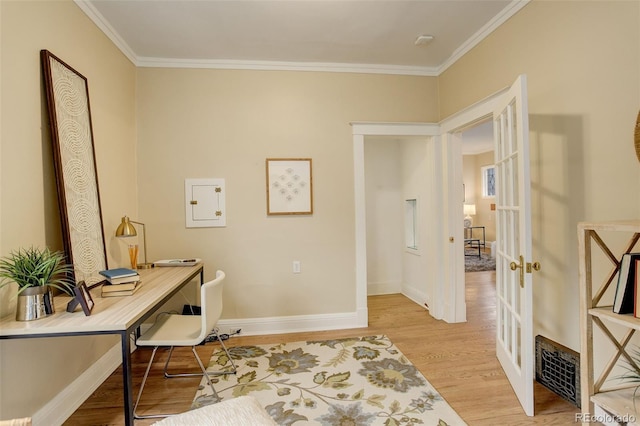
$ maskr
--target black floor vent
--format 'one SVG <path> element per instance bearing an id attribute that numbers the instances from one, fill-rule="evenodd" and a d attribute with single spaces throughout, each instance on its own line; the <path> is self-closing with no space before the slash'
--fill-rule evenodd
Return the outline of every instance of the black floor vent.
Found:
<path id="1" fill-rule="evenodd" d="M 536 353 L 536 380 L 541 384 L 579 408 L 580 408 L 580 361 L 578 353 L 562 345 L 552 341 L 542 336 L 538 335 L 535 339 Z"/>

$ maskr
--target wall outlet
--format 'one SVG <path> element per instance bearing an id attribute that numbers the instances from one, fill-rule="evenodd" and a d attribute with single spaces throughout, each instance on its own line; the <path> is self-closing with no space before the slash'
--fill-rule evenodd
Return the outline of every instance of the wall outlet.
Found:
<path id="1" fill-rule="evenodd" d="M 296 274 L 301 272 L 301 262 L 299 261 L 293 261 L 293 273 L 297 273 Z"/>

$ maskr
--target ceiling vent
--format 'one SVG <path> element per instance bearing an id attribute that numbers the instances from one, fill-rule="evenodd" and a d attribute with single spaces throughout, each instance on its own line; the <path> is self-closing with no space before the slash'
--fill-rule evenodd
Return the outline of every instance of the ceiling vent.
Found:
<path id="1" fill-rule="evenodd" d="M 423 46 L 427 45 L 433 41 L 434 37 L 435 36 L 429 35 L 421 35 L 416 38 L 414 44 L 418 46 Z"/>

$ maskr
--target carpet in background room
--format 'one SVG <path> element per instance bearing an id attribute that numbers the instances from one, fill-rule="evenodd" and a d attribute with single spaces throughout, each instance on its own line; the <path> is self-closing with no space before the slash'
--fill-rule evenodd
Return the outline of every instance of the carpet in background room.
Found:
<path id="1" fill-rule="evenodd" d="M 279 425 L 338 425 L 342 424 L 363 425 L 465 425 L 465 423 L 427 380 L 408 360 L 386 336 L 369 336 L 343 339 L 232 347 L 228 349 L 238 369 L 237 374 L 214 377 L 215 387 L 221 399 L 225 400 L 243 395 L 253 395 Z M 207 405 L 217 401 L 203 378 L 191 408 Z M 228 369 L 230 365 L 224 352 L 220 349 L 214 352 L 208 366 L 208 372 Z"/>
<path id="2" fill-rule="evenodd" d="M 490 253 L 481 252 L 479 257 L 477 256 L 478 252 L 477 249 L 470 249 L 466 248 L 465 251 L 465 272 L 490 271 L 496 269 L 496 259 L 491 257 Z"/>

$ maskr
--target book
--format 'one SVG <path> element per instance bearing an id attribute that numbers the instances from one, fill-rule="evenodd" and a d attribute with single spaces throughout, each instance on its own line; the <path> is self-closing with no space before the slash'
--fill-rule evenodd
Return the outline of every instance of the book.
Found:
<path id="1" fill-rule="evenodd" d="M 136 282 L 140 280 L 140 275 L 135 275 L 137 276 L 128 276 L 119 278 L 115 278 L 111 279 L 107 278 L 106 280 L 109 284 L 116 285 L 132 283 Z"/>
<path id="2" fill-rule="evenodd" d="M 139 290 L 139 289 L 142 285 L 142 281 L 138 281 L 133 289 L 128 290 L 112 291 L 104 291 L 104 286 L 101 288 L 103 289 L 102 293 L 102 297 L 111 297 L 128 296 L 132 295 Z"/>
<path id="3" fill-rule="evenodd" d="M 613 313 L 624 314 L 634 313 L 635 295 L 635 274 L 636 260 L 640 258 L 640 253 L 625 253 L 622 257 L 618 273 L 618 281 L 614 298 Z"/>
<path id="4" fill-rule="evenodd" d="M 134 281 L 126 282 L 118 284 L 108 283 L 104 284 L 101 288 L 103 293 L 108 292 L 125 291 L 132 290 L 137 287 L 140 282 L 139 278 L 138 280 Z"/>
<path id="5" fill-rule="evenodd" d="M 125 277 L 133 277 L 138 275 L 138 272 L 132 269 L 126 268 L 114 268 L 116 269 L 111 269 L 100 271 L 99 273 L 104 276 L 109 280 L 119 279 Z"/>

